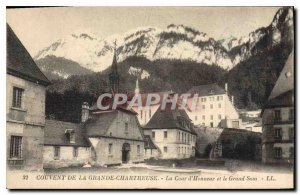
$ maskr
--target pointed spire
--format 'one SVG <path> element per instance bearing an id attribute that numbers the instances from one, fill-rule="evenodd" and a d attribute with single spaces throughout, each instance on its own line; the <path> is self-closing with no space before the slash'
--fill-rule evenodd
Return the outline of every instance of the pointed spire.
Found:
<path id="1" fill-rule="evenodd" d="M 138 77 L 136 81 L 135 95 L 138 95 L 140 93 L 139 84 Z"/>
<path id="2" fill-rule="evenodd" d="M 116 47 L 116 39 L 114 42 L 114 57 L 113 57 L 111 73 L 109 75 L 110 87 L 113 94 L 118 93 L 119 89 L 119 75 L 117 69 L 117 64 Z"/>

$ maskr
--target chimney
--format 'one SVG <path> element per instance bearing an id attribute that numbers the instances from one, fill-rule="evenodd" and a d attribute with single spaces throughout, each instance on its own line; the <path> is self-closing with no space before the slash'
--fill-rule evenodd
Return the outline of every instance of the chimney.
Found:
<path id="1" fill-rule="evenodd" d="M 234 107 L 234 96 L 232 96 L 232 104 Z"/>
<path id="2" fill-rule="evenodd" d="M 82 105 L 81 122 L 84 123 L 88 120 L 89 116 L 89 106 L 88 102 L 83 102 Z"/>
<path id="3" fill-rule="evenodd" d="M 225 92 L 227 95 L 228 91 L 228 85 L 229 84 L 225 83 Z"/>

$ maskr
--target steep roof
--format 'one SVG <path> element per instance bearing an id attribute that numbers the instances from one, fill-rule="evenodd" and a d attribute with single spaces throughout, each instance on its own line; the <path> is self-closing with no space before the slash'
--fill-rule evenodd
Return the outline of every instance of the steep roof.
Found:
<path id="1" fill-rule="evenodd" d="M 195 134 L 194 130 L 193 132 L 193 125 L 191 121 L 185 111 L 186 110 L 175 108 L 177 109 L 171 109 L 171 103 L 167 103 L 166 107 L 163 111 L 162 106 L 160 106 L 148 123 L 144 127 L 144 129 L 170 129 L 174 128 L 189 132 Z M 182 121 L 184 121 L 184 125 L 183 126 Z"/>
<path id="2" fill-rule="evenodd" d="M 7 25 L 7 73 L 24 79 L 33 82 L 41 84 L 46 86 L 50 84 L 50 82 L 47 78 L 41 71 L 35 63 L 34 61 L 26 49 L 16 35 L 8 24 Z"/>
<path id="3" fill-rule="evenodd" d="M 80 124 L 73 123 L 54 120 L 46 120 L 44 133 L 44 145 L 68 146 L 76 146 L 89 147 L 90 145 L 87 139 L 86 138 L 84 130 L 81 128 Z M 75 136 L 75 143 L 70 143 L 69 137 L 65 133 L 67 129 L 71 129 L 74 130 Z"/>
<path id="4" fill-rule="evenodd" d="M 106 134 L 106 133 L 109 129 L 111 125 L 116 118 L 118 114 L 118 111 L 107 111 L 109 112 L 104 112 L 96 114 L 92 114 L 90 119 L 86 122 L 85 127 L 87 137 L 88 136 L 102 136 Z"/>
<path id="5" fill-rule="evenodd" d="M 292 51 L 287 60 L 275 84 L 269 97 L 269 101 L 270 100 L 284 93 L 293 89 L 294 89 L 294 51 Z"/>
<path id="6" fill-rule="evenodd" d="M 272 99 L 268 101 L 264 108 L 268 108 L 285 107 L 289 107 L 294 105 L 294 90 L 289 90 L 291 91 L 288 91 L 279 95 Z"/>
<path id="7" fill-rule="evenodd" d="M 294 104 L 294 51 L 292 51 L 287 60 L 274 86 L 268 99 L 268 101 L 265 105 L 261 113 L 262 115 L 263 113 L 265 108 L 272 108 L 276 107 L 293 106 Z"/>
<path id="8" fill-rule="evenodd" d="M 144 142 L 145 140 L 144 147 L 146 149 L 157 149 L 157 148 L 153 142 L 149 135 L 144 135 Z"/>
<path id="9" fill-rule="evenodd" d="M 215 95 L 224 94 L 226 93 L 225 90 L 215 83 L 212 84 L 202 85 L 192 87 L 189 91 L 186 92 L 189 94 L 193 94 L 191 95 L 198 94 L 200 96 L 204 96 Z"/>

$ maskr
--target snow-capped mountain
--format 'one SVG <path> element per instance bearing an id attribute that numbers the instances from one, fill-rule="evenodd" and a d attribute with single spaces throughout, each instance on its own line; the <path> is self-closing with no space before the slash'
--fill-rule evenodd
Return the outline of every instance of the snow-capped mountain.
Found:
<path id="1" fill-rule="evenodd" d="M 271 40 L 264 47 L 275 45 L 287 37 L 290 38 L 290 33 L 293 26 L 293 12 L 291 8 L 280 8 L 276 14 L 271 24 L 267 27 L 260 28 L 246 36 L 240 38 L 230 37 L 228 39 L 216 40 L 209 36 L 205 33 L 183 25 L 177 25 L 171 24 L 165 29 L 160 29 L 152 27 L 146 27 L 133 30 L 122 35 L 115 35 L 105 38 L 101 38 L 85 33 L 73 34 L 56 42 L 40 51 L 34 58 L 37 62 L 49 56 L 53 56 L 70 60 L 79 64 L 84 68 L 97 72 L 105 70 L 111 65 L 114 49 L 114 41 L 116 41 L 118 46 L 117 51 L 118 61 L 122 61 L 132 56 L 142 56 L 152 61 L 162 59 L 190 60 L 200 63 L 204 63 L 208 65 L 216 65 L 224 69 L 229 70 L 239 63 L 251 57 L 254 53 L 259 51 L 260 48 L 258 43 L 271 37 Z"/>

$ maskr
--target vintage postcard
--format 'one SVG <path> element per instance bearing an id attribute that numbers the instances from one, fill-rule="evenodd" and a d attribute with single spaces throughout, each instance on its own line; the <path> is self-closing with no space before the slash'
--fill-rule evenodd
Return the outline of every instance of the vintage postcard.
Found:
<path id="1" fill-rule="evenodd" d="M 40 7 L 20 8 L 6 7 L 7 62 L 6 87 L 6 143 L 7 189 L 294 189 L 295 150 L 294 79 L 294 7 Z"/>

